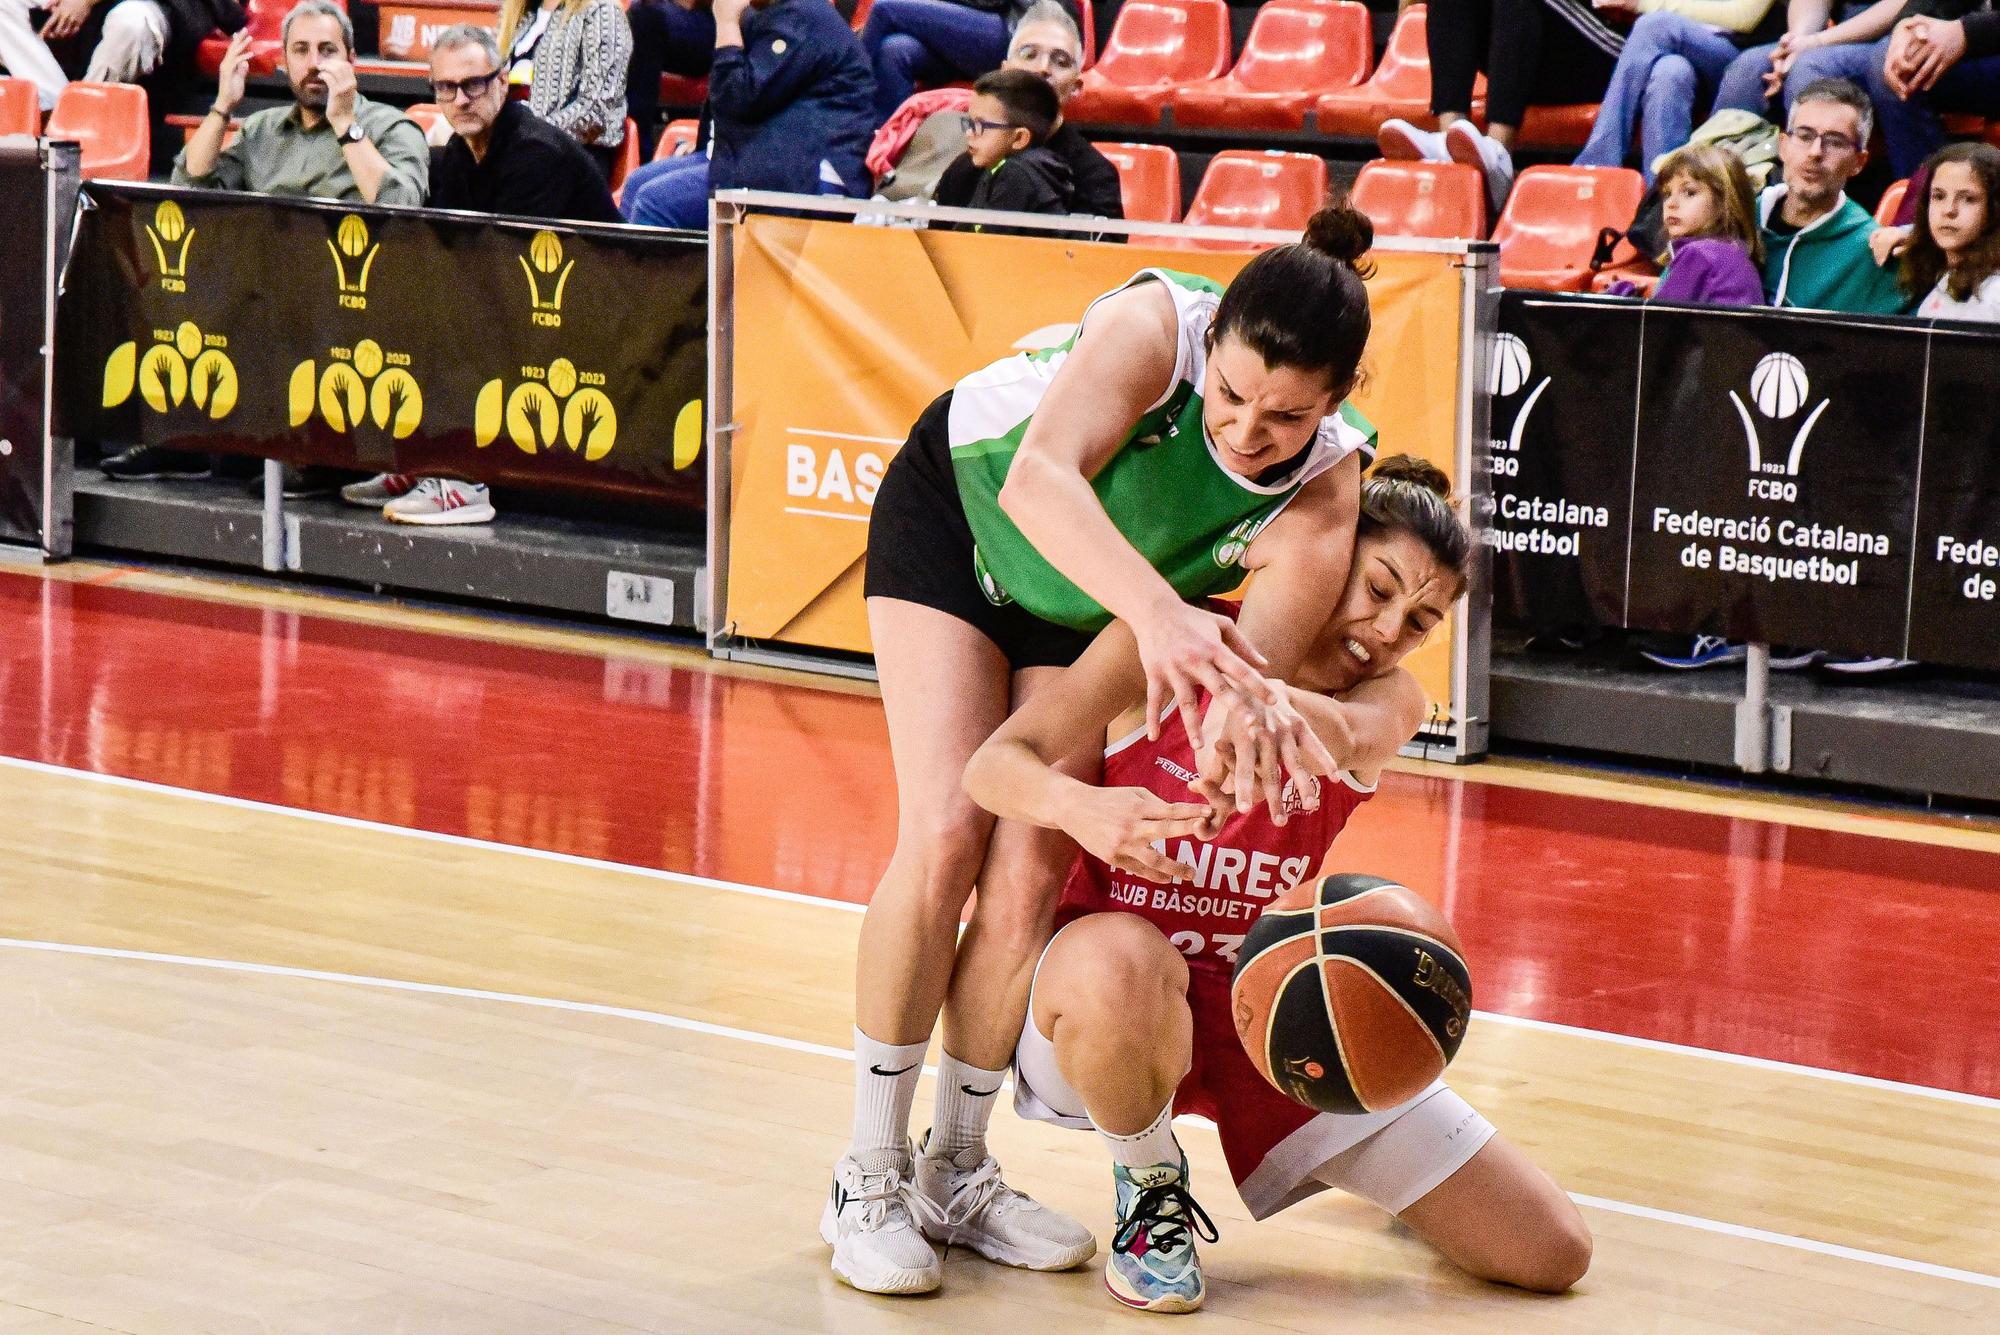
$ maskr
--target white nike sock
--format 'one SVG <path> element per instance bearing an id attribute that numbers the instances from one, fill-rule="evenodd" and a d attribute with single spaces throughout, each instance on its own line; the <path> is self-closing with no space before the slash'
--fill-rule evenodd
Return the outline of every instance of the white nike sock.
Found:
<path id="1" fill-rule="evenodd" d="M 1143 1168 L 1163 1164 L 1179 1165 L 1182 1161 L 1182 1154 L 1172 1130 L 1172 1106 L 1170 1102 L 1144 1130 L 1128 1135 L 1115 1134 L 1093 1124 L 1110 1149 L 1114 1162 L 1128 1168 Z"/>
<path id="2" fill-rule="evenodd" d="M 963 1063 L 946 1051 L 940 1064 L 935 1115 L 928 1146 L 930 1152 L 956 1158 L 961 1152 L 977 1146 L 983 1154 L 987 1130 L 1007 1069 L 987 1070 Z"/>
<path id="3" fill-rule="evenodd" d="M 864 1171 L 882 1172 L 902 1157 L 908 1136 L 909 1117 L 928 1041 L 902 1045 L 884 1044 L 869 1037 L 857 1027 L 853 1031 L 855 1055 L 855 1090 L 853 1136 L 848 1153 L 861 1162 Z"/>

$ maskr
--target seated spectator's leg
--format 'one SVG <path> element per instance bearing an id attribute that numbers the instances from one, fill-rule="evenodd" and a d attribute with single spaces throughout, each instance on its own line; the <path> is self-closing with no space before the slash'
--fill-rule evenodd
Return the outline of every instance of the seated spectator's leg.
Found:
<path id="1" fill-rule="evenodd" d="M 674 158 L 654 165 L 664 169 L 656 173 L 638 191 L 627 188 L 624 197 L 628 219 L 637 224 L 660 227 L 701 228 L 707 226 L 707 205 L 709 193 L 709 163 L 705 157 Z"/>
<path id="2" fill-rule="evenodd" d="M 665 38 L 662 64 L 666 72 L 685 77 L 705 77 L 713 65 L 715 39 L 715 23 L 711 7 L 684 9 L 668 0 L 657 0 L 653 6 L 659 10 Z"/>
<path id="3" fill-rule="evenodd" d="M 1494 0 L 1492 37 L 1488 65 L 1488 135 L 1511 149 L 1527 106 L 1599 102 L 1613 71 L 1613 57 L 1591 42 L 1565 21 L 1552 18 L 1542 0 Z"/>
<path id="4" fill-rule="evenodd" d="M 1431 109 L 1444 123 L 1469 116 L 1475 77 L 1482 70 L 1491 39 L 1492 0 L 1430 0 L 1426 30 L 1432 77 Z"/>
<path id="5" fill-rule="evenodd" d="M 626 221 L 631 221 L 638 197 L 648 183 L 672 169 L 682 159 L 670 158 L 659 161 L 645 161 L 627 176 L 623 184 L 620 200 L 620 211 Z"/>
<path id="6" fill-rule="evenodd" d="M 1645 91 L 1639 168 L 1648 186 L 1653 183 L 1653 162 L 1686 143 L 1692 130 L 1693 110 L 1700 83 L 1695 67 L 1682 55 L 1669 55 L 1655 63 Z"/>
<path id="7" fill-rule="evenodd" d="M 1684 80 L 1682 75 L 1663 76 L 1657 68 L 1663 59 L 1678 63 L 1688 79 L 1703 74 L 1705 82 L 1714 82 L 1737 52 L 1733 44 L 1707 27 L 1677 14 L 1662 11 L 1643 14 L 1631 29 L 1601 100 L 1601 110 L 1590 139 L 1574 161 L 1581 165 L 1622 166 L 1630 153 L 1636 123 L 1645 126 L 1648 142 L 1673 133 L 1681 118 L 1672 105 L 1655 110 L 1654 97 L 1677 91 Z M 1683 125 L 1668 150 L 1685 141 L 1690 125 Z M 1653 158 L 1650 146 L 1642 151 L 1642 171 Z M 1686 99 L 1692 104 L 1692 89 Z"/>
<path id="8" fill-rule="evenodd" d="M 1788 116 L 1792 98 L 1811 83 L 1824 78 L 1846 79 L 1869 91 L 1875 104 L 1878 121 L 1882 113 L 1882 97 L 1874 88 L 1880 86 L 1881 70 L 1888 42 L 1884 39 L 1876 43 L 1850 43 L 1816 49 L 1800 55 L 1787 73 L 1782 90 L 1781 114 Z"/>
<path id="9" fill-rule="evenodd" d="M 30 21 L 30 0 L 0 0 L 0 62 L 13 77 L 28 79 L 36 85 L 44 111 L 50 110 L 69 80 L 56 58 Z"/>
<path id="10" fill-rule="evenodd" d="M 998 67 L 1006 56 L 1007 31 L 1004 17 L 939 0 L 877 0 L 870 10 L 861 38 L 874 70 L 877 86 L 876 115 L 883 122 L 911 95 L 918 81 L 968 80 Z"/>
<path id="11" fill-rule="evenodd" d="M 89 81 L 132 83 L 158 68 L 164 56 L 170 33 L 168 16 L 158 0 L 118 0 L 105 17 L 102 37 L 93 51 L 84 78 Z"/>
<path id="12" fill-rule="evenodd" d="M 627 11 L 632 43 L 627 72 L 626 99 L 628 112 L 638 129 L 642 163 L 650 161 L 655 147 L 659 122 L 659 81 L 663 70 L 667 40 L 665 10 L 680 11 L 668 0 L 638 0 Z"/>
<path id="13" fill-rule="evenodd" d="M 1727 67 L 1719 82 L 1712 110 L 1717 112 L 1732 109 L 1749 111 L 1760 116 L 1769 116 L 1770 110 L 1764 88 L 1764 76 L 1771 70 L 1771 60 L 1776 48 L 1774 43 L 1748 49 L 1738 53 Z"/>
<path id="14" fill-rule="evenodd" d="M 2000 56 L 1961 61 L 1947 69 L 1931 89 L 1902 101 L 1886 85 L 1879 60 L 1872 68 L 1868 90 L 1874 102 L 1892 173 L 1896 179 L 1909 179 L 1945 140 L 1940 113 L 1960 112 L 1991 116 L 2000 111 Z"/>

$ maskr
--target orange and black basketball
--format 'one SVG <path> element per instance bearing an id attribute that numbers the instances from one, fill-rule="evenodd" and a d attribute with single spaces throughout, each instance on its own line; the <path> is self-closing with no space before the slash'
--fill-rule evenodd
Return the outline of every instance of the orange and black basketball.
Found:
<path id="1" fill-rule="evenodd" d="M 1342 873 L 1306 883 L 1269 905 L 1254 924 L 1241 950 L 1232 988 L 1234 1024 L 1255 1066 L 1282 1093 L 1322 1112 L 1350 1114 L 1388 1110 L 1412 1099 L 1436 1079 L 1458 1050 L 1471 1014 L 1471 983 L 1455 933 L 1442 914 L 1408 888 L 1374 876 Z"/>

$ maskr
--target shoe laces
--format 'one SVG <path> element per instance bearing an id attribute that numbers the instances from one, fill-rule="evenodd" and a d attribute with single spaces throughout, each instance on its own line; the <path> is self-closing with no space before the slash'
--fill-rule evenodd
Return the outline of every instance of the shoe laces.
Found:
<path id="1" fill-rule="evenodd" d="M 879 1228 L 897 1208 L 907 1215 L 920 1212 L 935 1213 L 934 1209 L 917 1193 L 898 1167 L 875 1171 L 862 1170 L 858 1175 L 858 1189 L 850 1193 L 848 1199 L 860 1206 L 858 1217 L 868 1228 Z"/>
<path id="2" fill-rule="evenodd" d="M 1209 1216 L 1180 1181 L 1144 1188 L 1134 1200 L 1129 1215 L 1120 1225 L 1112 1240 L 1112 1251 L 1118 1254 L 1128 1253 L 1144 1238 L 1146 1244 L 1142 1251 L 1172 1251 L 1187 1242 L 1190 1227 L 1201 1240 L 1214 1243 L 1220 1235 Z"/>

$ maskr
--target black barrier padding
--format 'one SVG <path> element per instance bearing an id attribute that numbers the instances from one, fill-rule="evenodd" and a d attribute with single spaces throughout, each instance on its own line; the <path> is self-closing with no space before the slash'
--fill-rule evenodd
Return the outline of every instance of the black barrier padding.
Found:
<path id="1" fill-rule="evenodd" d="M 284 459 L 293 463 L 454 475 L 528 488 L 623 495 L 700 511 L 706 494 L 701 417 L 706 374 L 707 262 L 705 237 L 149 187 L 95 185 L 59 310 L 58 408 L 66 433 L 82 439 Z"/>
<path id="2" fill-rule="evenodd" d="M 2000 412 L 1996 412 L 1996 369 L 2000 369 L 2000 349 L 1991 333 L 1940 324 L 1932 336 L 1921 489 L 1919 497 L 1907 656 L 1926 662 L 1980 668 L 2000 666 Z"/>
<path id="3" fill-rule="evenodd" d="M 0 456 L 0 540 L 40 545 L 42 538 L 45 394 L 44 327 L 46 303 L 47 183 L 35 150 L 0 154 L 0 238 L 4 238 L 6 262 L 0 264 L 0 441 L 6 444 Z"/>

